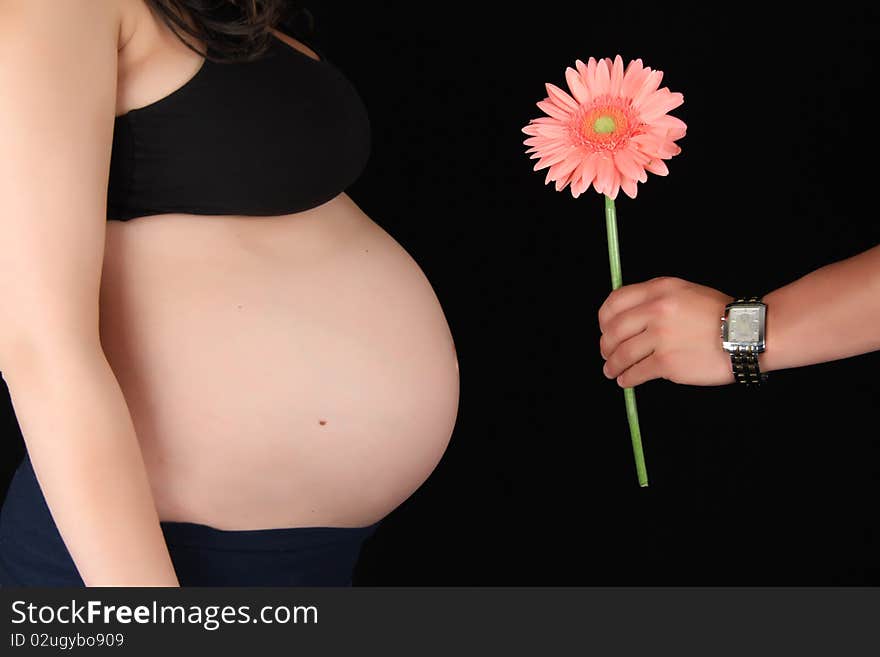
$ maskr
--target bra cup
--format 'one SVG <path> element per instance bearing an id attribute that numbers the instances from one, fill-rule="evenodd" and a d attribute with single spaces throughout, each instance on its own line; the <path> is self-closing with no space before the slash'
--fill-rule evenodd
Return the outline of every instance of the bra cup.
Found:
<path id="1" fill-rule="evenodd" d="M 370 152 L 370 124 L 366 109 L 353 84 L 326 58 L 317 60 L 276 38 L 264 57 L 250 62 L 218 63 L 208 60 L 186 84 L 160 100 L 116 117 L 108 189 L 107 219 L 126 220 L 139 216 L 176 212 L 202 214 L 277 215 L 307 210 L 332 199 L 356 180 L 365 168 Z"/>

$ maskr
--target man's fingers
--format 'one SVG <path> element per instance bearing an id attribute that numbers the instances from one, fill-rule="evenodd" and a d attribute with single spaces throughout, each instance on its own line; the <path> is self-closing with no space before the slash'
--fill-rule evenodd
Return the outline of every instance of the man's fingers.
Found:
<path id="1" fill-rule="evenodd" d="M 607 323 L 599 342 L 600 353 L 607 360 L 621 344 L 646 330 L 652 322 L 652 319 L 660 315 L 660 299 L 654 299 L 619 313 Z"/>
<path id="2" fill-rule="evenodd" d="M 611 292 L 599 308 L 598 315 L 600 329 L 604 334 L 606 325 L 619 314 L 644 303 L 660 295 L 683 282 L 679 279 L 672 277 L 659 277 L 642 282 L 623 286 Z"/>
<path id="3" fill-rule="evenodd" d="M 643 331 L 619 344 L 610 355 L 603 369 L 606 376 L 614 379 L 626 370 L 652 353 L 654 349 L 654 340 L 648 331 Z"/>
<path id="4" fill-rule="evenodd" d="M 661 378 L 660 370 L 656 355 L 652 354 L 632 365 L 617 377 L 617 382 L 619 386 L 625 388 L 634 387 L 652 379 Z"/>

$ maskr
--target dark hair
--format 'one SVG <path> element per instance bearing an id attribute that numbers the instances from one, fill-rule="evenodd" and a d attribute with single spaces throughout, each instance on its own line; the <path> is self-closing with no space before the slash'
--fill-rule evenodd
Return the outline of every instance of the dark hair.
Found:
<path id="1" fill-rule="evenodd" d="M 186 46 L 213 61 L 250 61 L 261 56 L 269 46 L 269 39 L 274 38 L 267 30 L 271 27 L 300 38 L 308 38 L 314 30 L 314 19 L 308 10 L 289 0 L 146 0 L 147 5 L 160 17 Z M 181 30 L 205 43 L 207 52 L 200 52 L 183 38 Z"/>

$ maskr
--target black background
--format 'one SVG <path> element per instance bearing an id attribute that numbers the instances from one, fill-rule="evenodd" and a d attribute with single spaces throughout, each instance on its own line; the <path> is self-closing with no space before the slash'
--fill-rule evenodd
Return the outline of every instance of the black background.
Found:
<path id="1" fill-rule="evenodd" d="M 620 193 L 617 205 L 625 284 L 670 274 L 715 287 L 731 295 L 764 294 L 824 264 L 856 254 L 880 242 L 880 215 L 872 202 L 877 179 L 880 13 L 839 3 L 812 14 L 757 9 L 672 7 L 669 3 L 540 3 L 515 11 L 512 4 L 309 2 L 318 30 L 314 43 L 354 82 L 370 111 L 374 141 L 370 164 L 349 194 L 414 257 L 432 283 L 451 327 L 460 363 L 462 402 L 449 450 L 430 479 L 388 518 L 365 546 L 355 584 L 802 585 L 879 584 L 880 522 L 875 498 L 880 477 L 877 419 L 879 353 L 772 374 L 762 391 L 682 386 L 656 380 L 636 388 L 650 487 L 638 488 L 621 389 L 602 375 L 596 311 L 610 289 L 602 197 L 592 190 L 576 200 L 545 185 L 524 152 L 522 126 L 540 113 L 545 81 L 565 87 L 564 69 L 578 58 L 621 55 L 665 72 L 662 86 L 684 93 L 685 103 L 673 112 L 689 126 L 667 178 L 650 175 L 634 201 Z M 4 446 L 7 477 L 21 448 L 9 439 Z M 7 401 L 4 426 L 13 437 L 18 431 Z"/>

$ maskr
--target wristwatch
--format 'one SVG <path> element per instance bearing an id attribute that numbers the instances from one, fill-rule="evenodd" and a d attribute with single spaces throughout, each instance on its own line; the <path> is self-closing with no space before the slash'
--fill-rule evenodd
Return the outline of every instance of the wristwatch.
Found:
<path id="1" fill-rule="evenodd" d="M 766 381 L 767 375 L 760 372 L 757 355 L 765 350 L 765 336 L 767 307 L 759 297 L 738 298 L 733 302 L 726 305 L 721 321 L 721 330 L 722 348 L 730 354 L 732 368 L 736 381 L 748 387 L 758 387 Z"/>

